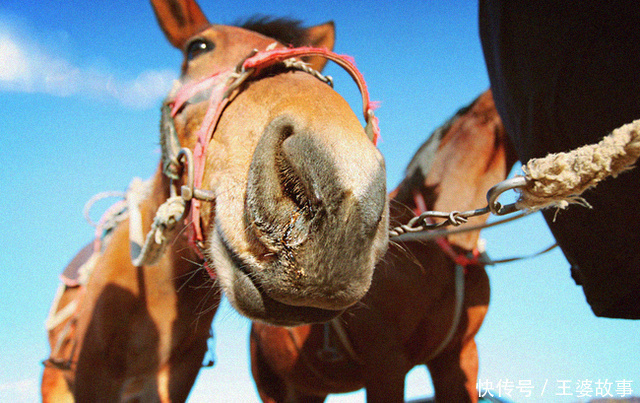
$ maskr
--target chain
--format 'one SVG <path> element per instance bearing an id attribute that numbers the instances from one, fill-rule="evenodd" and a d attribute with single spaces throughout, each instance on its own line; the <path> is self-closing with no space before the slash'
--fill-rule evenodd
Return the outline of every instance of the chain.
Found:
<path id="1" fill-rule="evenodd" d="M 334 86 L 333 78 L 331 76 L 322 74 L 318 71 L 310 67 L 309 64 L 302 61 L 291 58 L 292 59 L 287 59 L 283 61 L 284 65 L 289 68 L 300 70 L 312 75 L 318 79 L 324 82 L 333 88 Z"/>
<path id="2" fill-rule="evenodd" d="M 490 212 L 488 207 L 480 209 L 462 212 L 458 211 L 453 211 L 448 213 L 436 211 L 426 211 L 410 219 L 408 223 L 394 228 L 389 231 L 390 239 L 408 233 L 414 233 L 433 230 L 448 226 L 454 226 L 456 227 L 468 222 L 469 218 L 486 214 Z M 435 223 L 430 220 L 433 218 L 442 218 L 446 220 Z"/>
<path id="3" fill-rule="evenodd" d="M 483 215 L 491 213 L 500 216 L 516 212 L 521 209 L 515 203 L 504 205 L 498 202 L 499 196 L 508 190 L 526 187 L 527 181 L 523 176 L 518 176 L 499 183 L 490 189 L 487 194 L 488 205 L 483 208 L 461 212 L 459 211 L 446 212 L 432 211 L 426 211 L 414 217 L 406 224 L 392 228 L 389 232 L 389 237 L 393 239 L 409 233 L 419 233 L 433 230 L 448 226 L 452 226 L 456 227 L 461 225 L 467 223 L 469 218 Z M 435 223 L 431 221 L 432 218 L 439 218 L 445 220 Z"/>

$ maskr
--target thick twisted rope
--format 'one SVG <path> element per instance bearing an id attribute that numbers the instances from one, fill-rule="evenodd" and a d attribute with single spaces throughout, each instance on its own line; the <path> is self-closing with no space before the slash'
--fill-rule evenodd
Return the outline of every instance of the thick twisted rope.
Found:
<path id="1" fill-rule="evenodd" d="M 127 192 L 127 202 L 129 211 L 130 239 L 131 258 L 134 266 L 143 266 L 155 264 L 163 253 L 167 244 L 167 240 L 171 236 L 180 220 L 184 215 L 186 203 L 182 196 L 173 196 L 168 198 L 157 210 L 150 230 L 147 233 L 145 238 L 142 234 L 142 223 L 139 205 L 146 196 L 149 191 L 149 184 L 141 181 L 139 178 L 134 178 Z"/>
<path id="2" fill-rule="evenodd" d="M 138 255 L 134 257 L 134 249 L 132 244 L 132 263 L 136 266 L 143 266 L 155 264 L 162 255 L 167 244 L 167 239 L 172 233 L 180 219 L 183 215 L 185 210 L 185 200 L 180 196 L 175 196 L 170 198 L 158 208 L 151 229 L 147 234 L 144 243 L 140 249 Z"/>
<path id="3" fill-rule="evenodd" d="M 640 155 L 640 119 L 614 130 L 597 144 L 587 145 L 566 153 L 551 154 L 544 158 L 530 160 L 523 168 L 526 180 L 526 185 L 518 189 L 520 196 L 516 204 L 519 209 L 538 210 L 550 207 L 566 208 L 571 202 L 589 206 L 580 195 L 609 176 L 615 177 L 619 174 L 631 168 Z"/>

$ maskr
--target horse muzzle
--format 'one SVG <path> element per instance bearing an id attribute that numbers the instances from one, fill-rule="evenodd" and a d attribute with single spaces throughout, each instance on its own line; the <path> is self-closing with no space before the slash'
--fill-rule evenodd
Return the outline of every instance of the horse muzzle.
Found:
<path id="1" fill-rule="evenodd" d="M 272 298 L 291 305 L 308 305 L 324 309 L 343 309 L 359 300 L 368 289 L 378 253 L 374 253 L 380 241 L 386 243 L 386 212 L 387 200 L 384 162 L 378 151 L 363 134 L 359 145 L 341 141 L 342 133 L 311 133 L 287 115 L 274 119 L 266 129 L 256 149 L 249 173 L 245 214 L 245 221 L 254 245 L 263 250 L 262 269 L 252 273 L 252 277 Z"/>

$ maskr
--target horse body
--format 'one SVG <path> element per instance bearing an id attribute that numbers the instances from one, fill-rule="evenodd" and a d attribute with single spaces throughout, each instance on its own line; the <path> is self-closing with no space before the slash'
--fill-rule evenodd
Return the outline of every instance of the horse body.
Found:
<path id="1" fill-rule="evenodd" d="M 198 372 L 206 349 L 210 325 L 220 299 L 218 281 L 236 309 L 251 318 L 277 324 L 297 324 L 330 319 L 360 299 L 369 287 L 375 262 L 386 249 L 388 204 L 386 196 L 384 162 L 347 103 L 326 84 L 306 72 L 277 68 L 245 82 L 234 93 L 212 130 L 211 139 L 204 149 L 197 134 L 210 111 L 208 97 L 215 87 L 193 94 L 171 114 L 179 146 L 204 153 L 200 187 L 214 196 L 213 202 L 190 200 L 192 209 L 187 219 L 176 222 L 166 249 L 157 261 L 136 266 L 131 260 L 131 214 L 113 229 L 99 251 L 91 274 L 82 288 L 67 288 L 54 311 L 64 309 L 65 302 L 73 300 L 79 305 L 74 314 L 48 332 L 54 354 L 46 364 L 42 384 L 43 401 L 113 401 L 122 400 L 185 401 Z M 195 1 L 152 1 L 161 28 L 171 43 L 185 52 L 180 83 L 183 88 L 236 67 L 255 50 L 283 46 L 270 37 L 239 28 L 209 24 Z M 157 210 L 172 196 L 172 188 L 190 184 L 189 167 L 182 164 L 175 179 L 167 176 L 165 162 L 173 157 L 165 155 L 138 209 L 142 228 L 150 228 Z M 299 31 L 300 45 L 332 47 L 334 38 L 332 23 Z M 350 253 L 325 253 L 324 247 L 336 238 L 361 247 Z M 327 61 L 314 56 L 307 59 L 313 69 L 320 70 Z M 166 104 L 174 104 L 178 87 L 170 95 Z M 197 239 L 196 223 L 202 230 L 202 240 Z"/>
<path id="2" fill-rule="evenodd" d="M 456 286 L 455 264 L 450 255 L 434 242 L 394 242 L 376 268 L 371 288 L 360 304 L 351 308 L 338 318 L 349 343 L 339 343 L 339 330 L 316 324 L 292 328 L 282 328 L 260 323 L 253 323 L 251 335 L 252 372 L 262 399 L 266 402 L 323 401 L 327 394 L 351 391 L 366 387 L 368 402 L 402 402 L 404 398 L 404 380 L 407 372 L 416 365 L 426 364 L 430 371 L 438 401 L 476 401 L 478 397 L 475 387 L 478 368 L 478 357 L 474 338 L 487 311 L 490 291 L 488 278 L 481 263 L 470 261 L 465 268 L 463 311 L 455 332 L 448 341 L 446 335 L 455 324 Z M 404 182 L 391 193 L 391 222 L 406 222 L 415 214 L 415 210 L 464 211 L 483 203 L 487 190 L 505 177 L 514 160 L 507 143 L 506 138 L 489 91 L 478 98 L 469 108 L 462 110 L 423 146 L 409 166 Z M 449 244 L 460 257 L 474 249 L 478 239 L 478 232 L 447 236 Z M 430 155 L 434 137 L 442 136 L 435 155 Z M 481 224 L 483 217 L 469 220 Z M 337 352 L 337 356 L 326 355 L 330 351 Z"/>
<path id="3" fill-rule="evenodd" d="M 186 231 L 174 238 L 174 248 L 169 249 L 156 264 L 143 267 L 133 266 L 129 252 L 129 223 L 127 219 L 115 228 L 88 281 L 82 288 L 68 288 L 66 293 L 80 293 L 81 302 L 76 314 L 67 321 L 75 321 L 73 333 L 68 335 L 67 348 L 59 352 L 59 356 L 71 359 L 71 368 L 60 368 L 54 365 L 46 365 L 43 375 L 43 401 L 99 401 L 126 400 L 155 396 L 162 401 L 185 401 L 206 353 L 210 324 L 220 299 L 219 290 L 212 288 L 213 282 L 201 269 L 197 256 L 189 246 Z M 145 227 L 150 227 L 155 211 L 165 196 L 163 176 L 157 175 L 151 196 L 140 207 Z M 66 322 L 50 331 L 50 342 L 53 348 Z M 64 308 L 66 300 L 61 300 L 58 306 Z M 58 384 L 58 389 L 51 390 L 51 384 Z"/>
<path id="4" fill-rule="evenodd" d="M 175 239 L 175 249 L 168 250 L 154 266 L 134 267 L 129 256 L 129 231 L 126 225 L 119 225 L 86 287 L 85 301 L 78 316 L 78 332 L 79 338 L 77 364 L 75 375 L 75 397 L 77 401 L 110 400 L 118 397 L 123 400 L 132 400 L 157 393 L 161 400 L 170 401 L 186 399 L 206 351 L 206 341 L 215 310 L 206 311 L 196 303 L 218 304 L 220 296 L 206 287 L 210 280 L 201 275 L 187 276 L 198 270 L 197 257 L 188 247 L 187 236 L 181 235 Z M 154 211 L 160 202 L 156 201 L 147 203 L 143 220 L 150 226 Z M 179 289 L 188 289 L 189 293 L 178 293 Z"/>

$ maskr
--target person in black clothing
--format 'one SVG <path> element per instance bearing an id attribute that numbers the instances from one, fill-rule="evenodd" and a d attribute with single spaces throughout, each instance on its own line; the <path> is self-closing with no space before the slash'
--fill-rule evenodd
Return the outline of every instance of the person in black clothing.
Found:
<path id="1" fill-rule="evenodd" d="M 640 118 L 640 2 L 615 0 L 566 2 L 554 0 L 528 1 L 480 0 L 479 13 L 480 37 L 496 106 L 519 158 L 523 162 L 555 152 L 568 151 L 583 145 L 597 142 L 614 129 Z M 614 178 L 609 178 L 582 195 L 593 208 L 573 206 L 559 212 L 554 220 L 555 210 L 542 211 L 547 223 L 570 264 L 573 278 L 581 286 L 595 316 L 632 319 L 640 319 L 640 169 L 635 168 Z"/>

